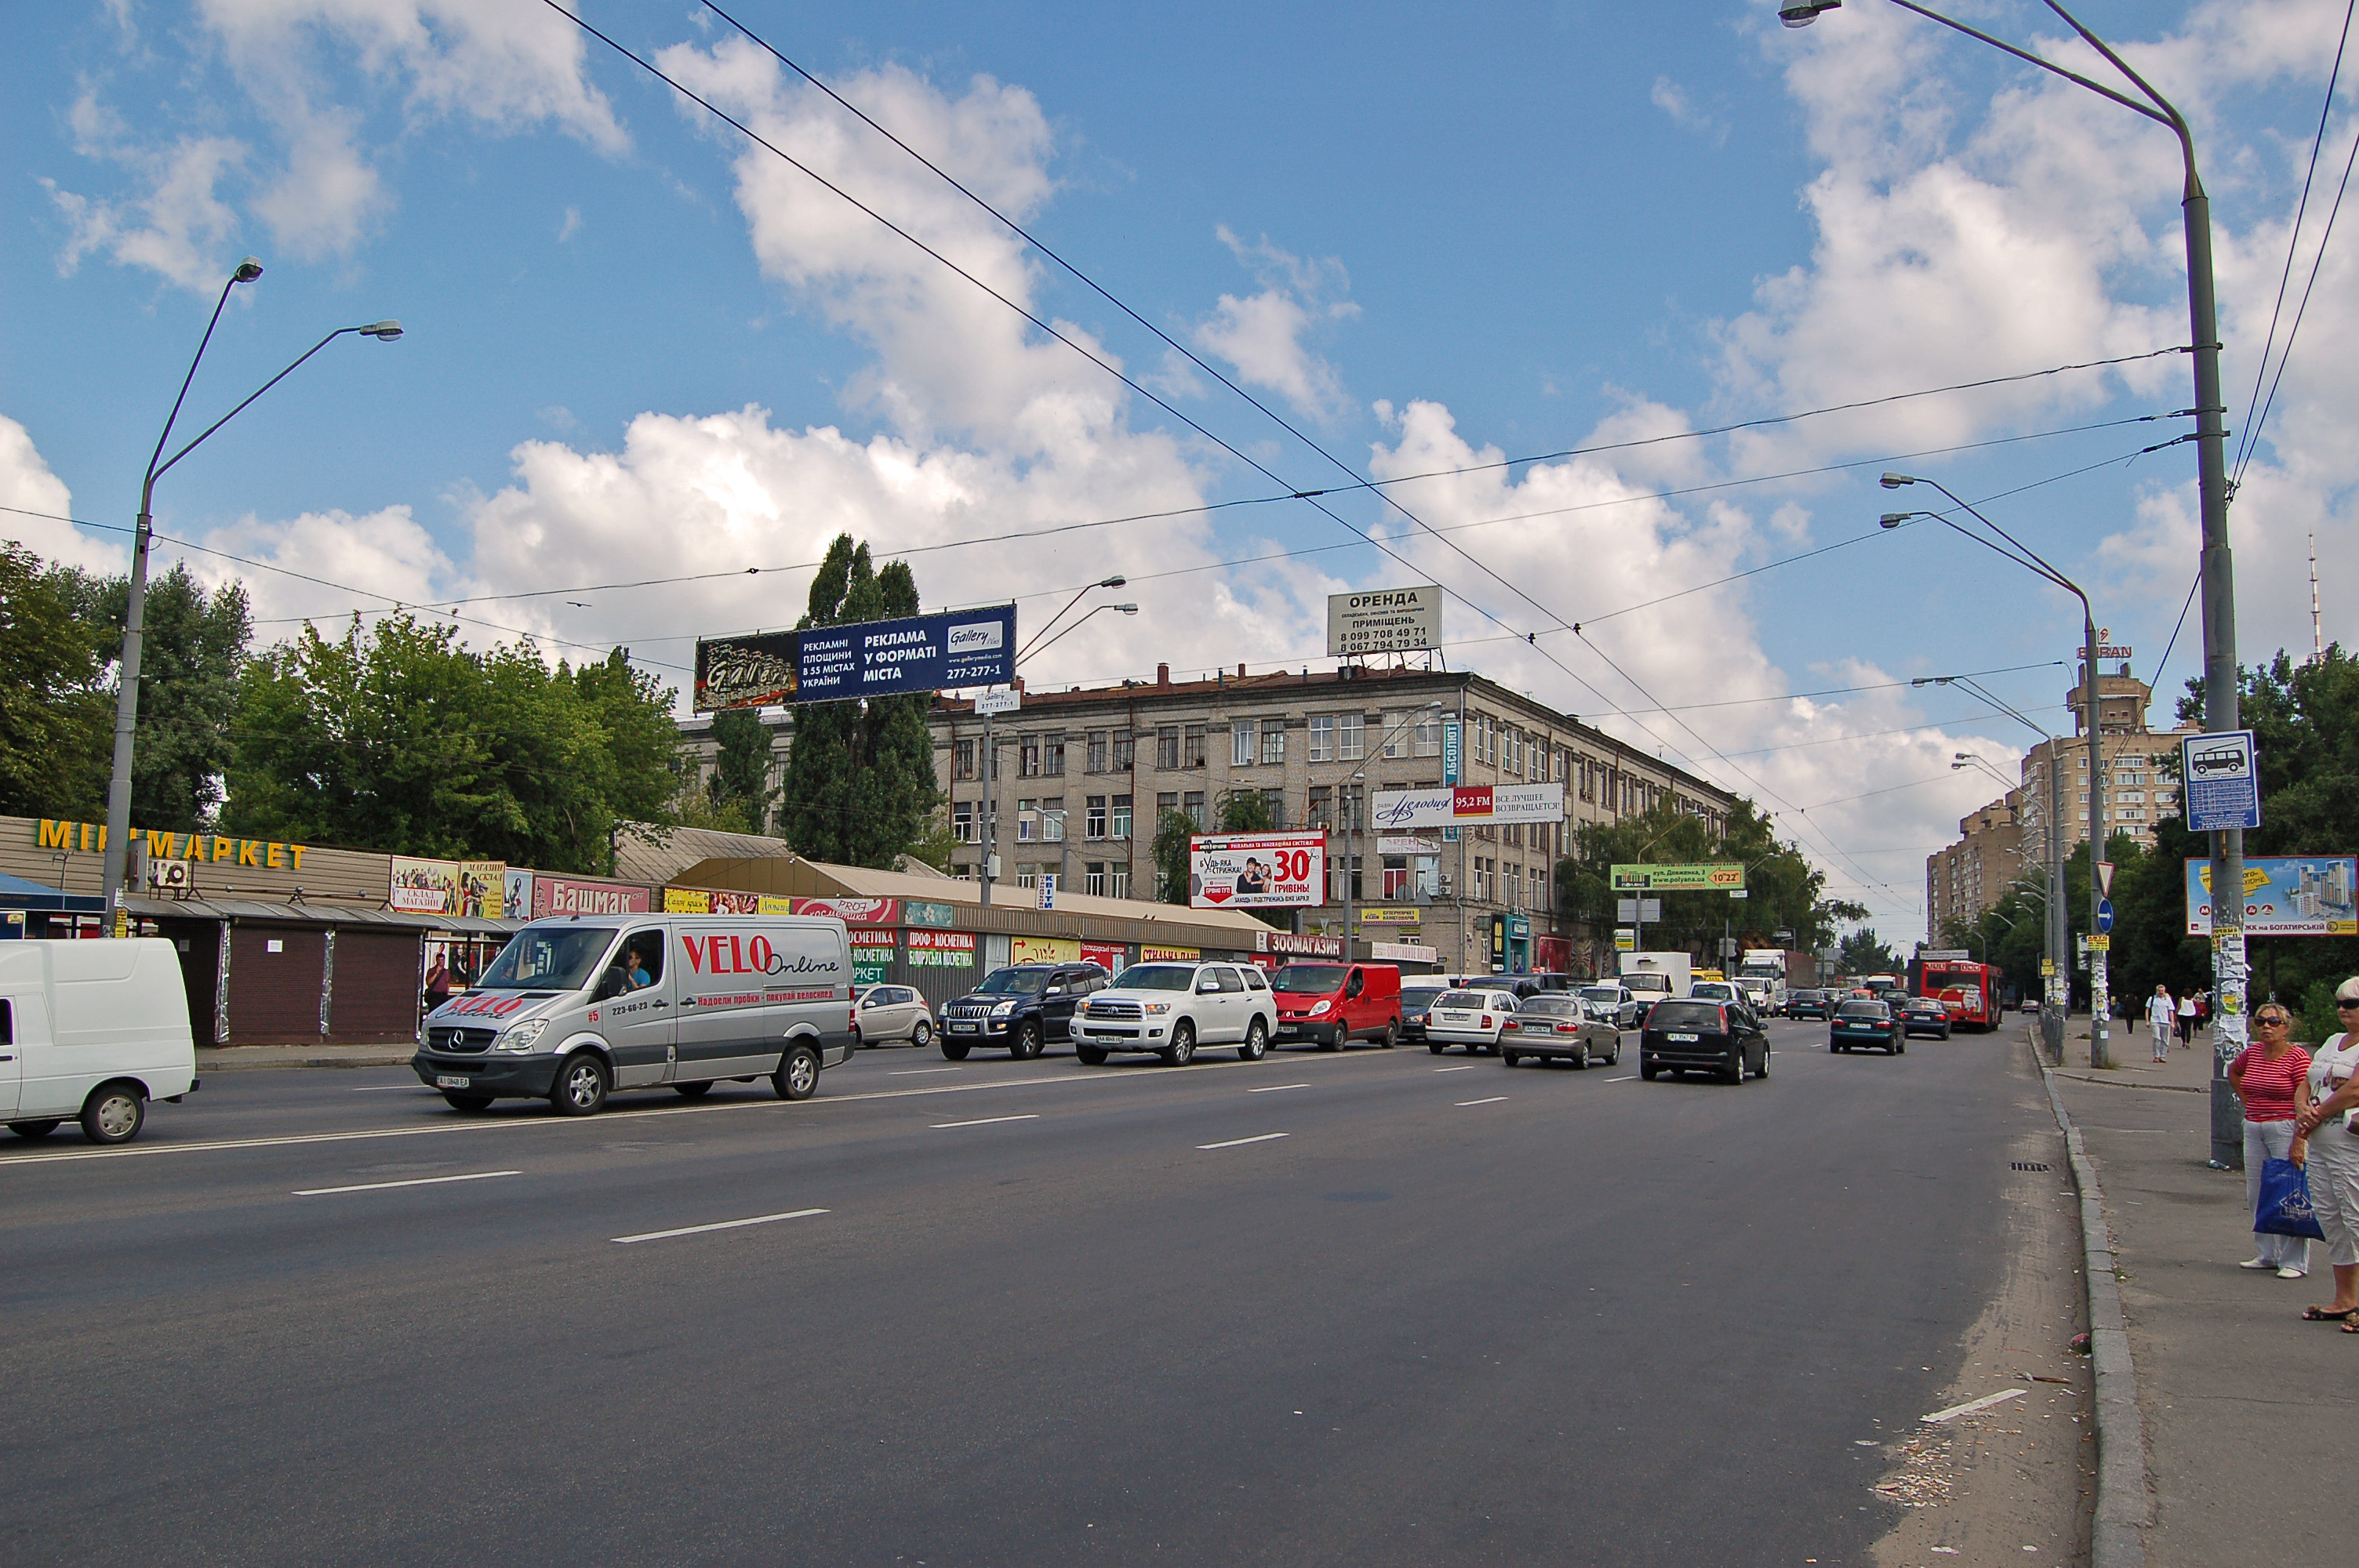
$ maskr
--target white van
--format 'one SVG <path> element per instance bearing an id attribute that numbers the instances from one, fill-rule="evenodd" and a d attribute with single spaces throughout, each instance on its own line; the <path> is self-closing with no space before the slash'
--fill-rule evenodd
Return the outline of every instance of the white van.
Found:
<path id="1" fill-rule="evenodd" d="M 463 1112 L 482 1110 L 498 1098 L 547 1098 L 561 1114 L 590 1115 L 603 1108 L 611 1090 L 667 1087 L 688 1098 L 701 1096 L 717 1081 L 769 1076 L 781 1098 L 800 1101 L 815 1092 L 821 1068 L 842 1064 L 857 1045 L 846 925 L 837 919 L 805 915 L 560 916 L 535 922 L 517 932 L 468 993 L 440 1006 L 426 1019 L 412 1065 L 422 1081 Z"/>
<path id="2" fill-rule="evenodd" d="M 174 943 L 153 937 L 118 940 L 32 940 L 0 943 L 0 1118 L 19 1137 L 42 1138 L 68 1119 L 78 1119 L 91 1141 L 125 1143 L 140 1132 L 148 1101 L 178 1100 L 199 1086 L 185 989 Z"/>

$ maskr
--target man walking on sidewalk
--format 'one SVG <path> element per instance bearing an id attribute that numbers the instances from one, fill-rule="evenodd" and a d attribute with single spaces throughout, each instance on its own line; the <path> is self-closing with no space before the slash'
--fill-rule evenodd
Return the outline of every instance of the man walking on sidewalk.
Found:
<path id="1" fill-rule="evenodd" d="M 2169 1039 L 2178 1009 L 2165 985 L 2158 984 L 2147 1008 L 2147 1019 L 2152 1039 L 2152 1060 L 2158 1063 L 2165 1061 Z"/>

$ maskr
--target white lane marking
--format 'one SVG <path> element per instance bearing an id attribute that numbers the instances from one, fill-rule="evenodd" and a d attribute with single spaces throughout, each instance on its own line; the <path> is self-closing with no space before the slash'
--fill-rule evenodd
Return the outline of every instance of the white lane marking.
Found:
<path id="1" fill-rule="evenodd" d="M 422 1085 L 415 1083 L 406 1083 L 387 1086 L 373 1086 L 355 1087 L 349 1092 L 386 1092 L 397 1090 L 414 1090 L 423 1093 L 433 1093 Z"/>
<path id="2" fill-rule="evenodd" d="M 1437 1074 L 1445 1073 L 1451 1073 L 1462 1071 L 1474 1070 L 1474 1065 L 1471 1064 L 1463 1065 L 1435 1069 L 1431 1070 Z"/>
<path id="3" fill-rule="evenodd" d="M 1196 1146 L 1199 1151 L 1219 1150 L 1287 1138 L 1289 1134 L 1283 1132 L 1273 1132 L 1229 1141 Z"/>
<path id="4" fill-rule="evenodd" d="M 1503 1102 L 1510 1097 L 1499 1096 L 1456 1103 L 1459 1108 L 1465 1108 Z"/>
<path id="5" fill-rule="evenodd" d="M 1976 1413 L 2023 1395 L 2026 1390 L 2016 1388 L 1974 1400 L 1941 1410 L 1920 1417 L 1921 1422 L 1939 1424 L 1964 1416 Z"/>
<path id="6" fill-rule="evenodd" d="M 1039 1119 L 1037 1113 L 1026 1114 L 950 1122 L 931 1125 L 935 1130 L 990 1125 Z"/>
<path id="7" fill-rule="evenodd" d="M 1248 1090 L 1248 1094 L 1256 1094 L 1306 1088 L 1313 1086 L 1307 1083 L 1298 1083 L 1286 1085 L 1259 1087 Z"/>
<path id="8" fill-rule="evenodd" d="M 291 1195 L 325 1195 L 471 1181 L 518 1175 L 523 1173 L 514 1170 L 480 1173 L 411 1179 L 325 1188 L 295 1190 Z"/>
<path id="9" fill-rule="evenodd" d="M 61 1162 L 118 1159 L 457 1133 L 605 1126 L 620 1120 L 796 1108 L 1060 1084 L 1148 1084 L 1194 1081 L 1208 1074 L 1256 1069 L 1259 1063 L 1205 1061 L 1200 1058 L 1188 1075 L 1173 1076 L 1152 1071 L 1118 1072 L 1106 1070 L 875 1091 L 816 1098 L 790 1107 L 785 1102 L 766 1099 L 604 1111 L 591 1119 L 541 1116 L 497 1119 L 456 1119 L 426 1126 L 371 1129 L 340 1132 L 283 1135 L 188 1143 L 154 1143 L 136 1146 L 0 1155 L 0 1170 Z M 1375 1063 L 1391 1059 L 1377 1052 L 1338 1053 L 1324 1059 L 1327 1063 Z"/>
<path id="10" fill-rule="evenodd" d="M 696 1226 L 679 1227 L 611 1238 L 615 1243 L 625 1244 L 724 1230 L 823 1215 L 831 1212 L 822 1208 L 806 1209 Z"/>
<path id="11" fill-rule="evenodd" d="M 1606 1079 L 1607 1083 L 1616 1083 L 1636 1081 L 1638 1075 L 1626 1075 Z"/>
<path id="12" fill-rule="evenodd" d="M 945 1066 L 922 1069 L 912 1069 L 892 1070 L 887 1076 L 919 1076 L 962 1071 L 962 1068 L 956 1066 Z"/>

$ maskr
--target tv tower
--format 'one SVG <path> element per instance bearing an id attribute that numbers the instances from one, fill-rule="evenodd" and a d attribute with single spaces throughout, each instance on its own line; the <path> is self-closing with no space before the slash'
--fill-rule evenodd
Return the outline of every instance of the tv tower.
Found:
<path id="1" fill-rule="evenodd" d="M 2322 663 L 2323 648 L 2315 537 L 2313 531 L 2309 536 L 2310 573 L 2313 630 L 2313 651 L 2311 664 Z"/>

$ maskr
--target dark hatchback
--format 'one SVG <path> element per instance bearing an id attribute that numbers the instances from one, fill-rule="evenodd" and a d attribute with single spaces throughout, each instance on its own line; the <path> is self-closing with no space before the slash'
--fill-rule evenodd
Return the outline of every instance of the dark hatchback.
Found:
<path id="1" fill-rule="evenodd" d="M 1895 1055 L 1906 1052 L 1906 1030 L 1902 1020 L 1886 1002 L 1875 1000 L 1854 1000 L 1841 1002 L 1830 1022 L 1830 1053 L 1844 1053 L 1864 1046 L 1875 1046 Z"/>
<path id="2" fill-rule="evenodd" d="M 1821 989 L 1800 989 L 1788 992 L 1786 1015 L 1794 1019 L 1807 1018 L 1823 1021 L 1830 1018 L 1833 1004 L 1830 993 Z"/>
<path id="3" fill-rule="evenodd" d="M 1952 1025 L 1947 1010 L 1937 998 L 1909 998 L 1901 1007 L 1904 1034 L 1926 1034 L 1944 1040 L 1951 1038 Z"/>
<path id="4" fill-rule="evenodd" d="M 1419 979 L 1404 979 L 1400 996 L 1400 1040 L 1419 1044 L 1424 1043 L 1426 1012 L 1433 1001 L 1451 988 Z"/>
<path id="5" fill-rule="evenodd" d="M 1742 1083 L 1746 1074 L 1766 1079 L 1769 1075 L 1769 1050 L 1765 1033 L 1747 1010 L 1724 1003 L 1675 999 L 1656 1002 L 1645 1016 L 1641 1032 L 1639 1063 L 1641 1077 L 1651 1081 L 1665 1069 L 1680 1076 L 1690 1070 L 1711 1070 L 1730 1083 Z"/>

